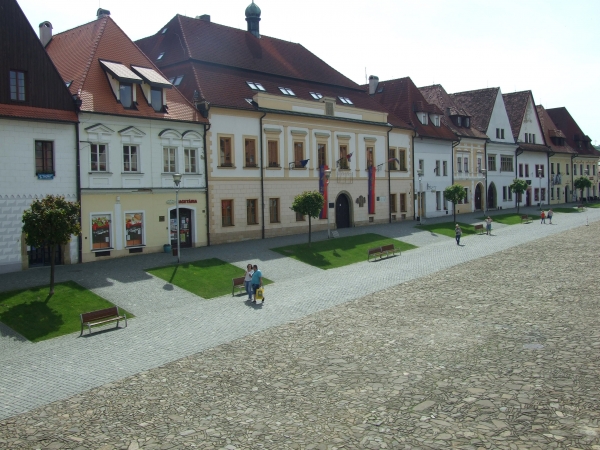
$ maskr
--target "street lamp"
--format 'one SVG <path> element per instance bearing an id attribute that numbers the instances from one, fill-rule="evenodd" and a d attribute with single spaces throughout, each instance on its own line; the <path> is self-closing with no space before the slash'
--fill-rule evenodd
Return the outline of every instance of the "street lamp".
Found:
<path id="1" fill-rule="evenodd" d="M 329 182 L 331 174 L 331 169 L 328 169 L 324 171 L 326 187 L 327 191 L 326 192 L 326 204 L 327 226 L 327 236 L 329 240 L 331 238 L 330 229 L 329 205 L 329 198 L 328 194 L 329 186 Z"/>
<path id="2" fill-rule="evenodd" d="M 176 210 L 177 232 L 177 253 L 178 265 L 180 262 L 180 229 L 179 208 L 178 195 L 180 183 L 182 178 L 182 174 L 178 173 L 173 173 L 173 180 L 175 184 L 176 190 Z"/>
<path id="3" fill-rule="evenodd" d="M 540 168 L 538 169 L 539 187 L 539 201 L 540 211 L 542 208 L 542 194 L 541 190 L 542 174 L 542 169 Z"/>
<path id="4" fill-rule="evenodd" d="M 423 224 L 422 217 L 422 178 L 424 174 L 424 170 L 418 170 L 417 172 L 419 183 L 418 202 L 419 220 L 419 224 Z"/>
<path id="5" fill-rule="evenodd" d="M 485 187 L 484 196 L 485 201 L 484 202 L 484 215 L 487 211 L 488 196 L 487 187 L 487 170 L 485 169 L 480 169 L 481 174 L 482 173 L 484 180 Z"/>

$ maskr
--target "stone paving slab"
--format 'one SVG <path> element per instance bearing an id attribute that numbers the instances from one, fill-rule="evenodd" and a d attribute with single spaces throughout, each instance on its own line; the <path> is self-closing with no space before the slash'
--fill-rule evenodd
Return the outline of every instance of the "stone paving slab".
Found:
<path id="1" fill-rule="evenodd" d="M 208 319 L 194 336 L 199 340 L 215 333 L 221 337 L 222 345 L 110 383 L 0 422 L 0 445 L 9 448 L 92 448 L 115 449 L 188 448 L 219 449 L 340 449 L 344 448 L 497 449 L 600 449 L 600 340 L 596 265 L 590 265 L 600 250 L 600 222 L 533 240 L 512 231 L 488 239 L 472 236 L 463 248 L 449 242 L 416 250 L 412 258 L 395 258 L 379 263 L 348 266 L 378 283 L 386 280 L 384 265 L 389 263 L 411 280 L 360 297 L 362 286 L 354 286 L 358 299 L 311 312 L 311 300 L 275 299 L 262 309 L 246 307 L 241 314 L 245 324 L 260 321 L 263 331 L 243 330 L 235 340 L 235 317 L 228 323 Z M 96 372 L 73 364 L 86 353 L 88 342 L 99 342 L 110 350 L 109 338 L 125 334 L 111 331 L 85 341 L 79 349 L 70 348 L 74 370 L 81 377 L 92 377 Z M 233 312 L 244 303 L 226 296 L 204 304 Z M 187 343 L 185 333 L 176 345 L 155 347 L 151 350 L 164 354 Z M 330 281 L 345 274 L 342 268 L 322 273 Z M 284 311 L 296 311 L 282 326 L 274 326 Z M 128 358 L 115 355 L 117 359 L 110 370 L 119 371 Z M 144 336 L 133 336 L 141 341 L 130 343 L 138 351 Z M 164 312 L 174 316 L 181 310 L 175 307 Z M 39 374 L 37 384 L 43 384 L 46 374 Z M 409 275 L 411 270 L 426 276 Z M 492 250 L 510 244 L 506 250 Z M 210 309 L 207 318 L 217 313 Z"/>

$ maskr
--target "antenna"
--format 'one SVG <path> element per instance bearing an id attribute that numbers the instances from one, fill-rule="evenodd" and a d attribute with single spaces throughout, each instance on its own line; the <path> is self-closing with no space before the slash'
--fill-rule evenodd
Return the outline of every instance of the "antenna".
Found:
<path id="1" fill-rule="evenodd" d="M 365 84 L 368 84 L 367 71 L 366 65 L 365 67 Z"/>

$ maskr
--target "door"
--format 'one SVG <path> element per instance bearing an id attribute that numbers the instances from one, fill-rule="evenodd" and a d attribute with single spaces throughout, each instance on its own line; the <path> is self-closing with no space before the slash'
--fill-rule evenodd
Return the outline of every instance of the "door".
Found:
<path id="1" fill-rule="evenodd" d="M 526 192 L 526 206 L 531 206 L 531 189 L 527 189 Z"/>
<path id="2" fill-rule="evenodd" d="M 180 248 L 188 248 L 192 247 L 192 236 L 191 232 L 192 228 L 192 210 L 185 208 L 179 208 L 180 228 Z M 170 211 L 171 227 L 171 244 L 175 249 L 177 245 L 177 224 L 176 219 L 177 213 L 176 209 Z"/>
<path id="3" fill-rule="evenodd" d="M 29 252 L 29 267 L 47 266 L 51 265 L 50 248 L 48 245 L 38 248 L 31 246 Z M 59 265 L 63 264 L 62 252 L 60 246 L 57 245 L 55 252 L 55 264 Z"/>
<path id="4" fill-rule="evenodd" d="M 482 189 L 481 184 L 477 184 L 475 191 L 475 210 L 481 210 L 482 208 Z"/>
<path id="5" fill-rule="evenodd" d="M 340 194 L 337 199 L 335 204 L 336 224 L 337 228 L 350 228 L 350 214 L 349 201 L 347 195 L 343 194 Z"/>
<path id="6" fill-rule="evenodd" d="M 491 183 L 488 189 L 487 202 L 487 209 L 492 209 L 496 208 L 496 193 L 495 184 Z"/>

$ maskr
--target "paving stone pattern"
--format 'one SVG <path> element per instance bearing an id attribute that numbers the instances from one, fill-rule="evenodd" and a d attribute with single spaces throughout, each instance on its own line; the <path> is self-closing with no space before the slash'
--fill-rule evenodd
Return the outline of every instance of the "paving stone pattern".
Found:
<path id="1" fill-rule="evenodd" d="M 589 213 L 590 227 L 581 226 L 582 214 L 560 215 L 559 225 L 498 227 L 495 236 L 467 236 L 461 248 L 447 237 L 386 261 L 354 265 L 327 271 L 309 271 L 303 276 L 280 269 L 274 285 L 268 287 L 265 307 L 252 307 L 238 298 L 224 297 L 207 302 L 138 270 L 118 270 L 105 263 L 75 267 L 82 271 L 62 270 L 60 276 L 70 277 L 115 302 L 139 315 L 126 330 L 110 331 L 79 339 L 72 335 L 37 344 L 26 343 L 0 328 L 0 398 L 5 419 L 0 425 L 0 448 L 274 448 L 334 449 L 339 448 L 571 448 L 600 449 L 599 408 L 600 339 L 597 292 L 598 214 Z M 424 243 L 428 234 L 394 224 L 377 231 L 393 237 L 418 235 Z M 243 253 L 244 243 L 235 255 L 223 246 L 213 248 L 245 265 L 251 252 Z M 289 259 L 262 260 L 267 277 Z M 150 268 L 161 256 L 145 255 Z M 264 254 L 264 241 L 251 244 Z M 13 415 L 43 405 L 25 414 Z"/>

